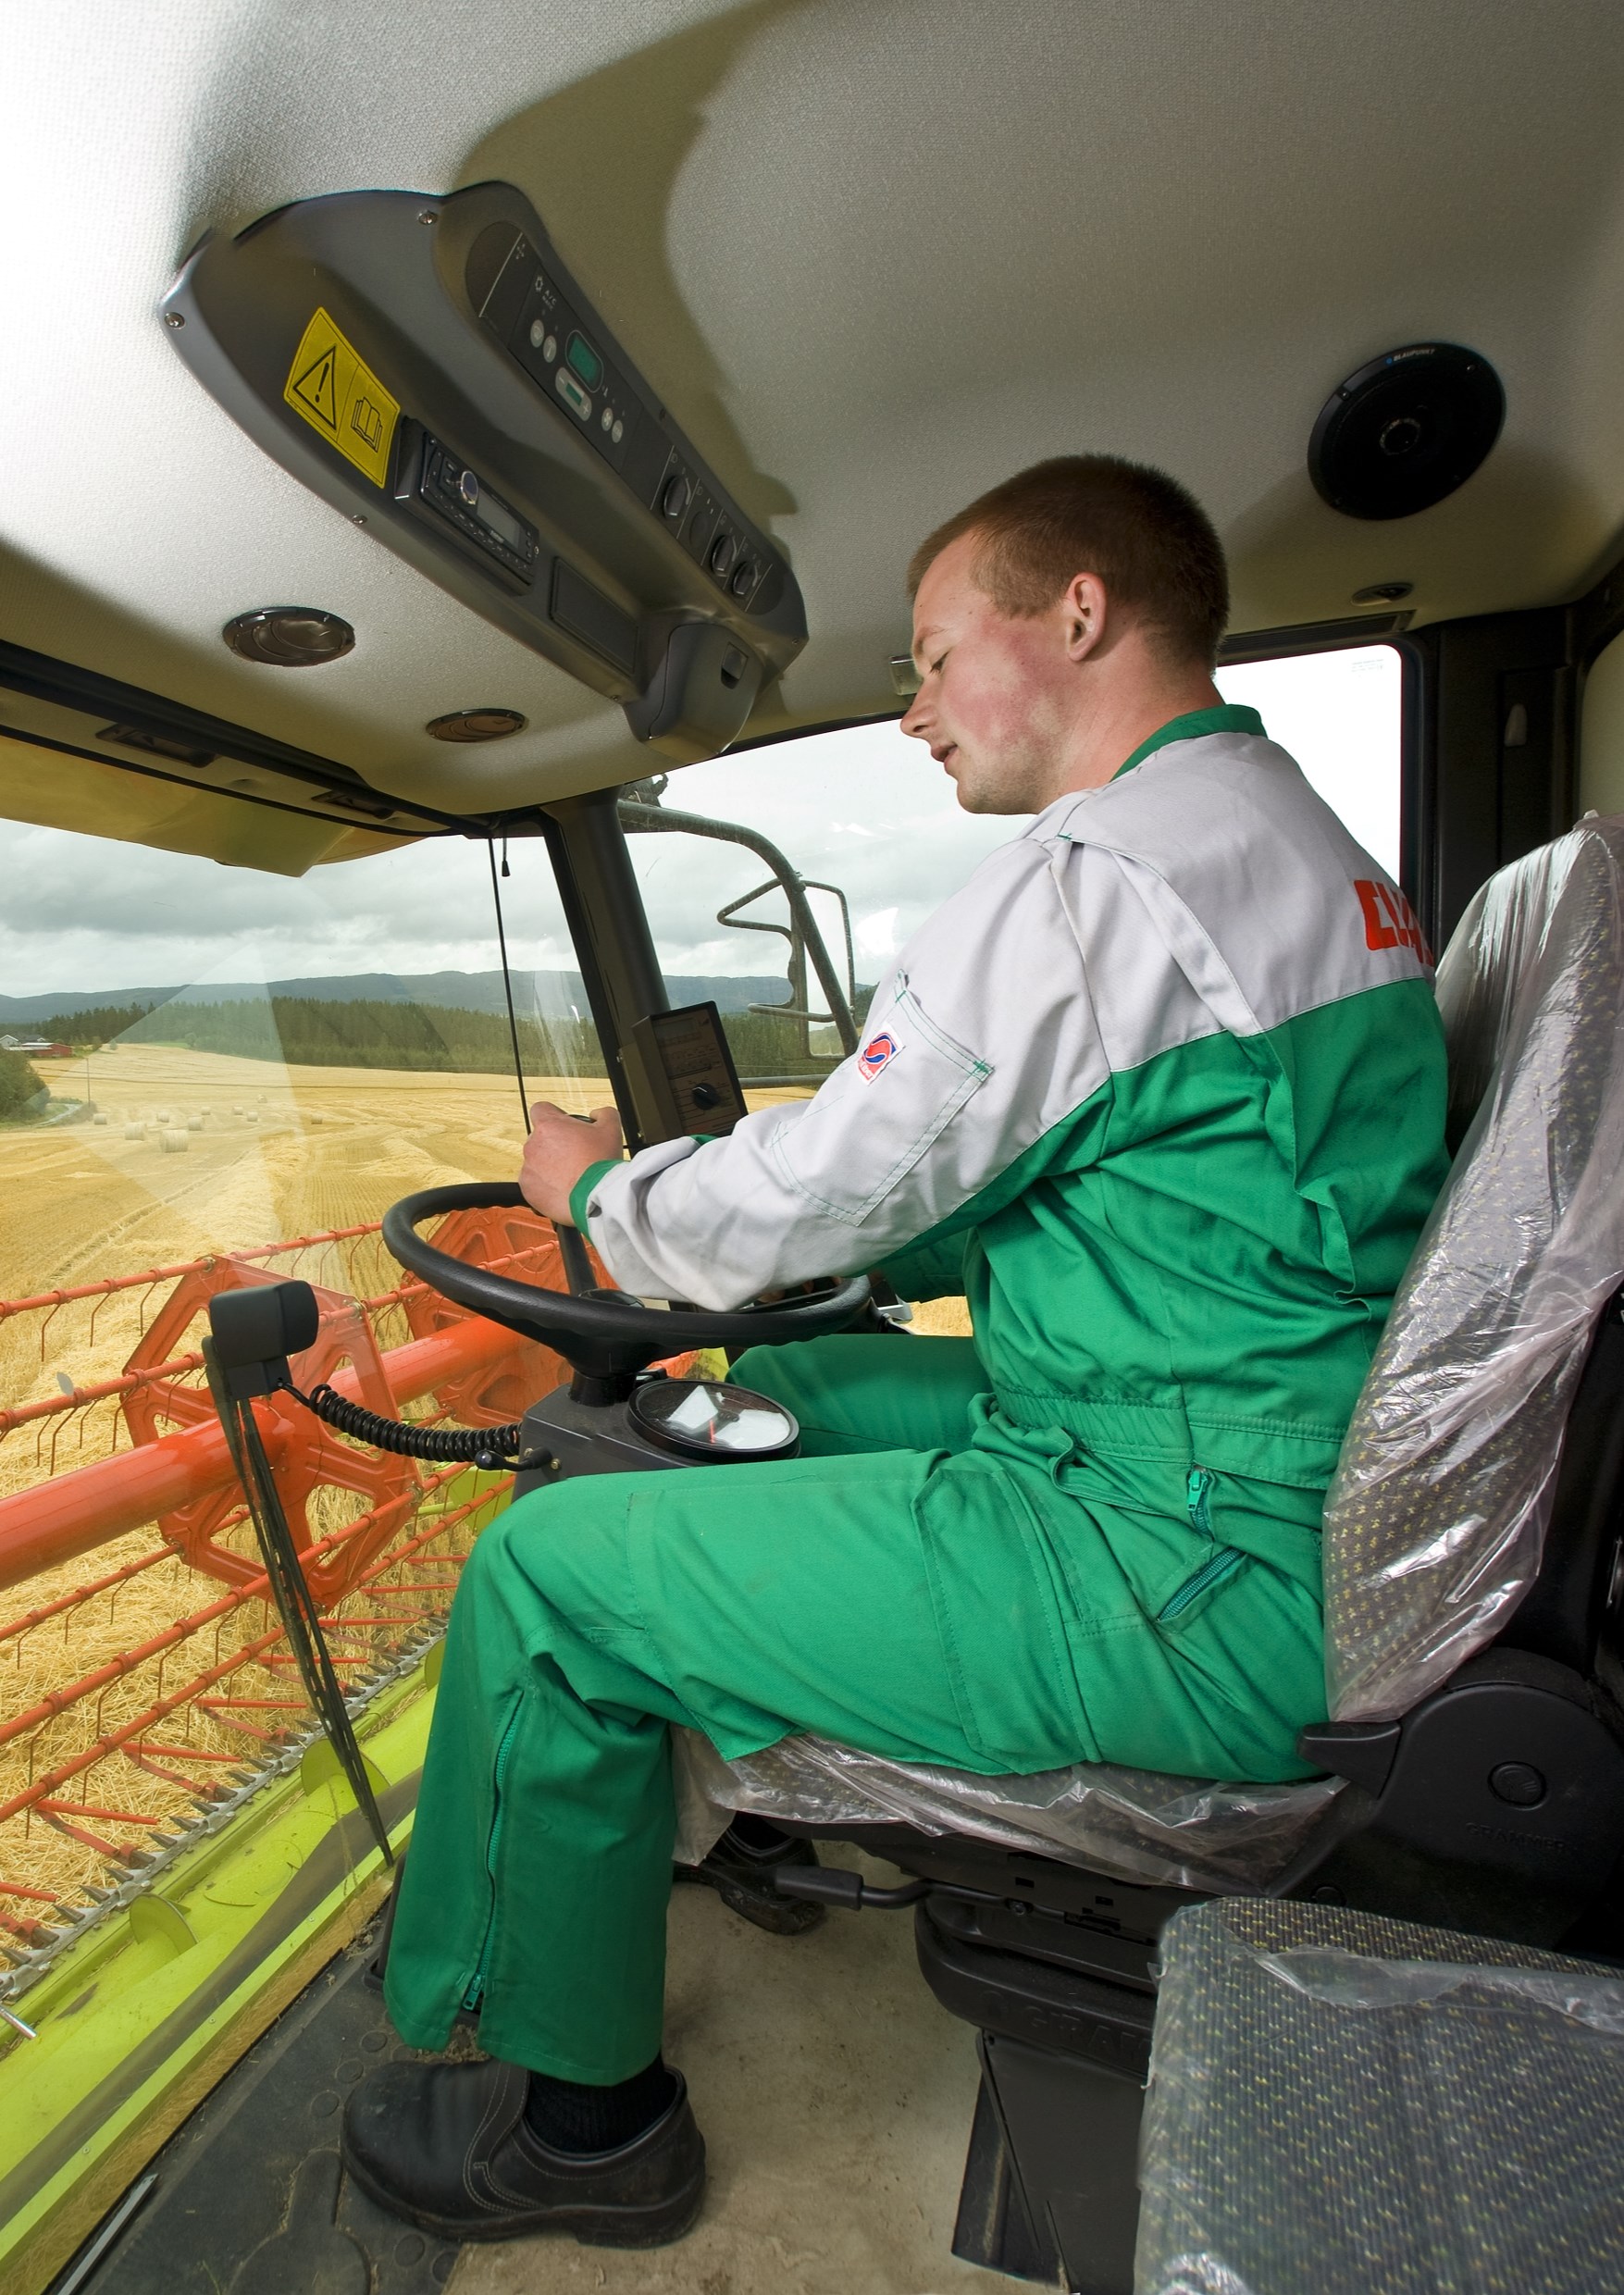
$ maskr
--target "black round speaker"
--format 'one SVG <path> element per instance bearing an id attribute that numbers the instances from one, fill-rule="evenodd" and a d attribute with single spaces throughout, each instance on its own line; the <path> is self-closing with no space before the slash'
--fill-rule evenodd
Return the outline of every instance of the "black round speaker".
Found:
<path id="1" fill-rule="evenodd" d="M 1505 414 L 1505 391 L 1493 366 L 1480 354 L 1451 343 L 1420 343 L 1399 348 L 1366 363 L 1341 384 L 1321 409 L 1312 431 L 1308 458 L 1310 478 L 1326 503 L 1347 515 L 1368 521 L 1410 516 L 1446 498 L 1478 469 L 1499 436 Z"/>

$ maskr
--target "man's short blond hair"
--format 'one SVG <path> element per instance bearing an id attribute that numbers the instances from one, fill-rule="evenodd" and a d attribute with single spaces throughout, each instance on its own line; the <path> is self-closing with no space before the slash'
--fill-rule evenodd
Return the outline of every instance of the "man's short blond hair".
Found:
<path id="1" fill-rule="evenodd" d="M 1229 614 L 1228 578 L 1222 547 L 1209 518 L 1184 485 L 1154 467 L 1107 455 L 1057 457 L 1031 466 L 982 495 L 928 536 L 912 555 L 907 574 L 911 598 L 936 555 L 964 534 L 974 534 L 981 544 L 973 564 L 973 577 L 1004 615 L 1027 618 L 1048 610 L 1080 572 L 1096 574 L 1111 598 L 1142 620 L 1168 661 L 1211 668 Z"/>

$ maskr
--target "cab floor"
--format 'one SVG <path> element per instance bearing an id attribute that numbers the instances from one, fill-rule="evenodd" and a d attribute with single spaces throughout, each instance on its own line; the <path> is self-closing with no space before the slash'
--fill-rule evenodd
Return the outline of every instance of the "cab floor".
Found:
<path id="1" fill-rule="evenodd" d="M 819 1929 L 799 1939 L 766 1936 L 727 1911 L 710 1890 L 688 1887 L 672 1892 L 665 2055 L 685 2073 L 709 2151 L 710 2182 L 705 2213 L 686 2239 L 663 2250 L 623 2253 L 546 2238 L 461 2251 L 447 2295 L 972 2295 L 978 2289 L 1011 2295 L 1019 2283 L 958 2261 L 949 2248 L 978 2085 L 973 2031 L 937 2006 L 916 1969 L 911 1914 L 830 1912 Z M 825 1861 L 869 1864 L 849 1848 L 829 1843 Z"/>

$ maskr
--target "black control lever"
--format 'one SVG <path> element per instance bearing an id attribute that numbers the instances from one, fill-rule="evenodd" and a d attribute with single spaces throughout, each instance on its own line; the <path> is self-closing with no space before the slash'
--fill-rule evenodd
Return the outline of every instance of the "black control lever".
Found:
<path id="1" fill-rule="evenodd" d="M 898 1909 L 921 1900 L 934 1885 L 920 1879 L 891 1887 L 875 1886 L 855 1870 L 820 1867 L 780 1867 L 774 1872 L 774 1886 L 778 1893 L 852 1911 Z"/>

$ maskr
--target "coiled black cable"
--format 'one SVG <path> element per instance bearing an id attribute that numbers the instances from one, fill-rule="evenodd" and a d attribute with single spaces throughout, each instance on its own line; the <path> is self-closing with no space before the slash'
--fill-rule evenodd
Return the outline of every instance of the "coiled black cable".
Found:
<path id="1" fill-rule="evenodd" d="M 383 1417 L 340 1395 L 331 1385 L 323 1382 L 307 1394 L 292 1387 L 289 1390 L 323 1422 L 352 1438 L 387 1452 L 433 1463 L 465 1463 L 489 1470 L 520 1469 L 528 1462 L 520 1450 L 522 1427 L 516 1422 L 482 1430 L 419 1427 Z"/>

